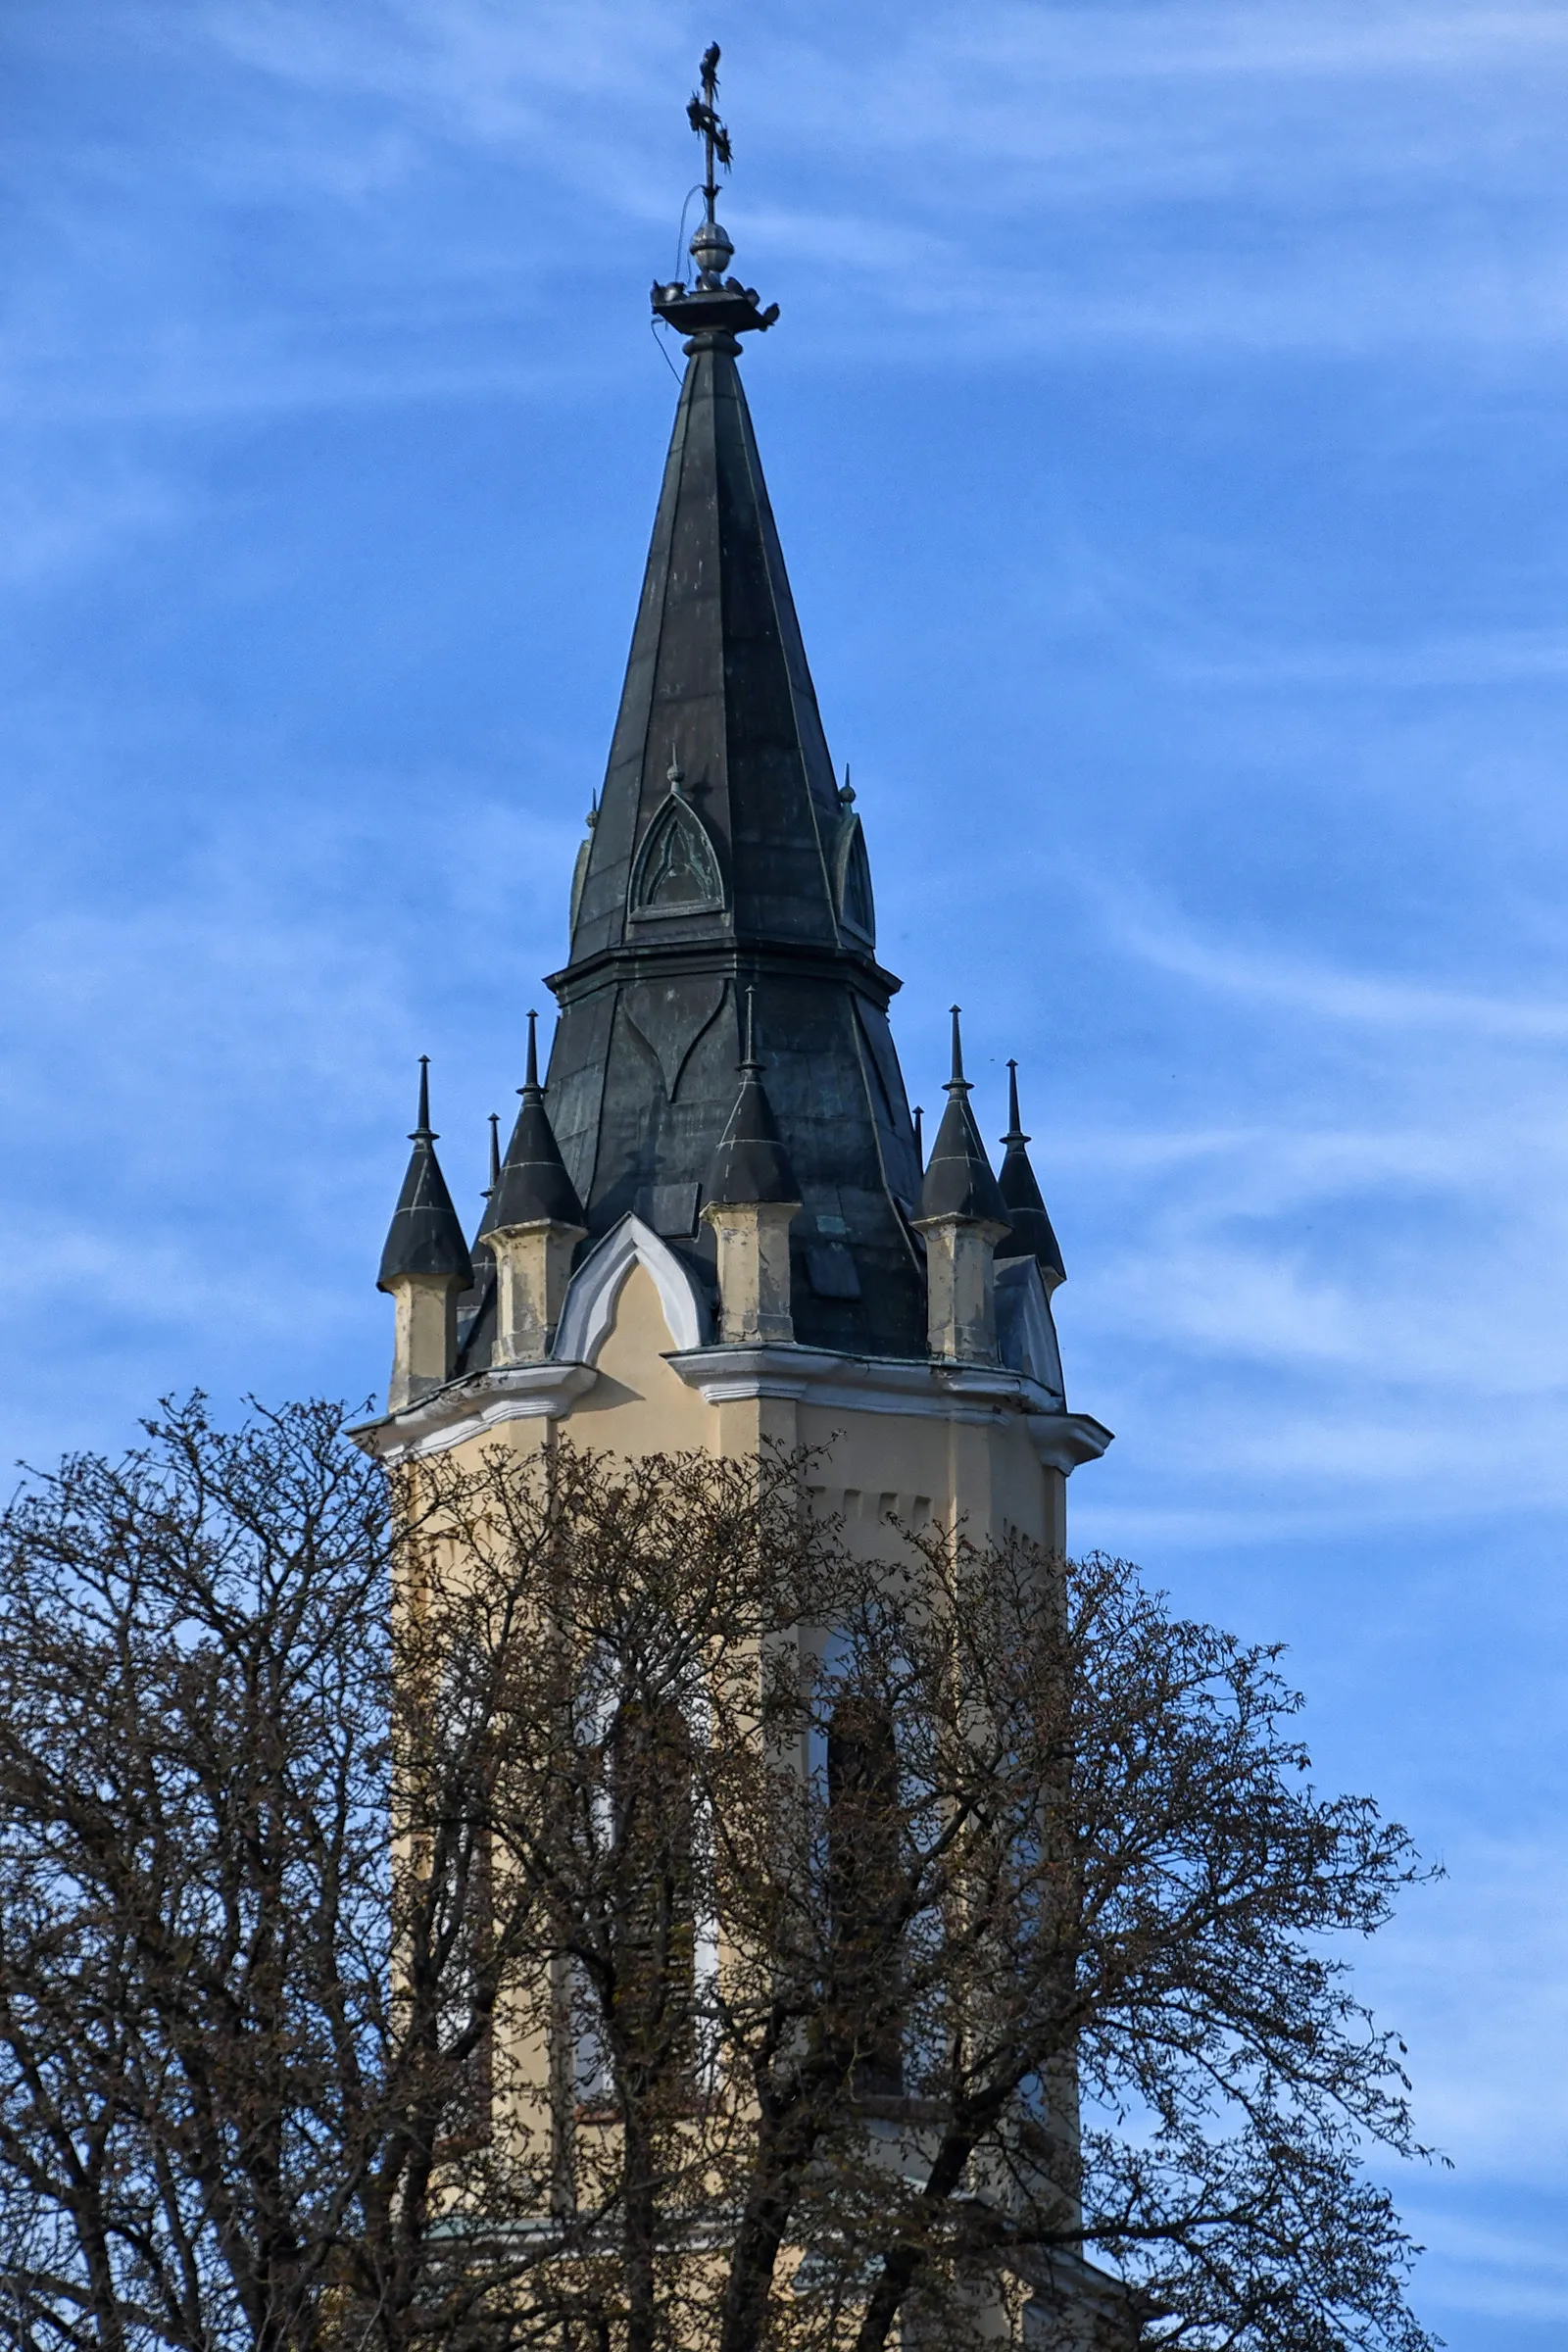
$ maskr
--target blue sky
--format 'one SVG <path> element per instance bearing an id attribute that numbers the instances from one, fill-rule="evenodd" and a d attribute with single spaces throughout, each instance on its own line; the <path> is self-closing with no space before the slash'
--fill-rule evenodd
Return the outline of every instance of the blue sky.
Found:
<path id="1" fill-rule="evenodd" d="M 671 0 L 12 0 L 0 33 L 10 104 L 0 150 L 0 692 L 6 809 L 0 933 L 5 1451 L 123 1443 L 160 1390 L 364 1395 L 385 1379 L 390 1311 L 371 1285 L 424 1050 L 453 1188 L 476 1208 L 484 1125 L 519 1081 L 523 1011 L 563 954 L 569 866 L 607 746 L 675 388 L 646 318 L 695 166 L 681 112 L 701 46 L 719 36 L 738 173 L 722 208 L 746 277 L 784 313 L 745 368 L 831 741 L 861 796 L 910 1091 L 935 1100 L 947 1004 L 960 999 L 989 1133 L 1012 1053 L 1071 1280 L 1058 1302 L 1071 1397 L 1117 1429 L 1111 1455 L 1075 1481 L 1075 1539 L 1135 1554 L 1189 1606 L 1290 1643 L 1325 1778 L 1376 1790 L 1448 1871 L 1360 1961 L 1362 1982 L 1411 2043 L 1423 2122 L 1455 2165 L 1399 2183 L 1427 2255 L 1417 2306 L 1463 2352 L 1568 2348 L 1568 1959 L 1563 1531 L 1568 1494 L 1568 12 L 1561 7 L 1260 0 L 690 9 Z"/>

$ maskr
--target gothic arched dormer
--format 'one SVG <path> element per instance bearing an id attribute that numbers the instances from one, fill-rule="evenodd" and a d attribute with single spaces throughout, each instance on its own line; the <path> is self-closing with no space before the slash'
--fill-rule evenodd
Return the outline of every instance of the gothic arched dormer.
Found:
<path id="1" fill-rule="evenodd" d="M 873 947 L 875 943 L 875 915 L 868 857 L 859 817 L 850 808 L 841 823 L 835 856 L 835 883 L 840 920 Z"/>
<path id="2" fill-rule="evenodd" d="M 671 915 L 722 910 L 724 900 L 718 861 L 712 842 L 694 807 L 673 788 L 650 824 L 633 864 L 627 909 L 634 916 Z"/>

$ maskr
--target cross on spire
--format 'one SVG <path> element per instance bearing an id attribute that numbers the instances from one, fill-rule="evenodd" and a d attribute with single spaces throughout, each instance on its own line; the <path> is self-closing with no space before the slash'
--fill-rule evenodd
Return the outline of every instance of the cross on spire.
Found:
<path id="1" fill-rule="evenodd" d="M 700 63 L 700 92 L 693 92 L 686 110 L 691 130 L 703 141 L 705 158 L 704 216 L 687 249 L 697 264 L 697 286 L 689 289 L 682 280 L 653 285 L 653 306 L 656 316 L 689 336 L 717 334 L 721 341 L 709 345 L 687 341 L 688 357 L 701 348 L 723 350 L 732 358 L 739 349 L 736 335 L 769 326 L 779 314 L 776 303 L 760 311 L 756 290 L 724 275 L 735 253 L 732 241 L 716 218 L 717 172 L 730 168 L 732 157 L 730 135 L 716 109 L 719 45 L 710 42 Z"/>
<path id="2" fill-rule="evenodd" d="M 707 220 L 710 224 L 715 220 L 716 190 L 715 163 L 728 172 L 732 160 L 731 143 L 727 128 L 716 114 L 717 69 L 720 56 L 720 46 L 714 41 L 706 50 L 700 67 L 701 96 L 694 92 L 688 103 L 687 116 L 693 131 L 705 141 L 706 176 L 704 187 Z"/>

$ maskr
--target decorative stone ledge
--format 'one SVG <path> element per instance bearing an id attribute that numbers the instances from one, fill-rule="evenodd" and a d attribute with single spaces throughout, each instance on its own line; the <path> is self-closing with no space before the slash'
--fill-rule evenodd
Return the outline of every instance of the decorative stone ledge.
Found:
<path id="1" fill-rule="evenodd" d="M 664 1360 L 710 1403 L 764 1398 L 805 1400 L 826 1409 L 899 1415 L 987 1426 L 1011 1415 L 1023 1415 L 1043 1463 L 1063 1472 L 1102 1454 L 1112 1435 L 1092 1417 L 1064 1412 L 1051 1391 L 1028 1375 L 1003 1367 L 947 1364 L 931 1360 L 868 1358 L 799 1347 L 713 1347 L 672 1352 Z"/>
<path id="2" fill-rule="evenodd" d="M 348 1435 L 367 1452 L 389 1464 L 440 1452 L 518 1418 L 564 1417 L 599 1377 L 591 1364 L 547 1360 L 541 1363 L 498 1368 L 468 1375 L 437 1389 L 401 1410 L 351 1430 Z"/>

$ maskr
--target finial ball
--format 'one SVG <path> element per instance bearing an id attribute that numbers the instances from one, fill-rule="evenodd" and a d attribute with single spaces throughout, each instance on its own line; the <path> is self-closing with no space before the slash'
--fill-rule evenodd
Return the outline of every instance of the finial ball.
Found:
<path id="1" fill-rule="evenodd" d="M 719 279 L 733 255 L 734 247 L 722 225 L 715 220 L 703 220 L 691 241 L 689 249 L 697 264 L 702 278 Z"/>

